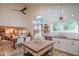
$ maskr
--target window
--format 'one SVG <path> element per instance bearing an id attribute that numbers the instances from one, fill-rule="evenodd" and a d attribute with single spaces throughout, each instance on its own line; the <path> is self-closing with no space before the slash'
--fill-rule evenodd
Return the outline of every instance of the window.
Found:
<path id="1" fill-rule="evenodd" d="M 68 21 L 64 22 L 64 30 L 70 30 L 74 29 L 76 25 L 75 22 L 71 21 Z"/>
<path id="2" fill-rule="evenodd" d="M 53 26 L 53 31 L 59 31 L 60 29 L 60 23 L 54 23 Z"/>
<path id="3" fill-rule="evenodd" d="M 41 16 L 37 16 L 33 18 L 33 25 L 40 24 L 42 24 L 43 20 L 43 17 Z"/>
<path id="4" fill-rule="evenodd" d="M 62 24 L 58 22 L 54 23 L 50 26 L 50 31 L 57 32 L 61 32 L 62 31 L 61 28 L 62 28 L 64 32 L 73 32 L 77 33 L 78 31 L 78 23 L 76 21 L 72 20 L 66 20 L 68 21 L 64 21 Z"/>
<path id="5" fill-rule="evenodd" d="M 34 17 L 32 22 L 33 24 L 33 34 L 35 35 L 37 33 L 42 31 L 43 18 L 42 16 L 38 16 Z"/>
<path id="6" fill-rule="evenodd" d="M 65 21 L 64 24 L 64 31 L 67 32 L 76 32 L 74 33 L 78 32 L 78 23 L 75 21 L 71 20 L 69 21 Z"/>

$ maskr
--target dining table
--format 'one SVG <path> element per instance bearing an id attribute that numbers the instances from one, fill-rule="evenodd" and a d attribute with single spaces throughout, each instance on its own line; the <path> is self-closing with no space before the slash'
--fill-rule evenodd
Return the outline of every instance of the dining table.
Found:
<path id="1" fill-rule="evenodd" d="M 50 50 L 52 56 L 53 54 L 53 48 L 54 42 L 53 41 L 45 40 L 33 40 L 31 41 L 30 41 L 22 43 L 23 49 L 24 47 L 24 53 L 26 51 L 33 55 L 34 56 L 41 56 L 45 53 Z"/>

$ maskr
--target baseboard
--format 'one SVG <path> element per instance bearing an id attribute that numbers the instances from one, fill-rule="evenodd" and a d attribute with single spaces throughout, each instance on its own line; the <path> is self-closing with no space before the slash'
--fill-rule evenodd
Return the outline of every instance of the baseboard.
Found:
<path id="1" fill-rule="evenodd" d="M 63 51 L 59 49 L 54 48 L 54 50 L 56 50 L 67 54 L 71 56 L 79 56 L 65 51 Z"/>

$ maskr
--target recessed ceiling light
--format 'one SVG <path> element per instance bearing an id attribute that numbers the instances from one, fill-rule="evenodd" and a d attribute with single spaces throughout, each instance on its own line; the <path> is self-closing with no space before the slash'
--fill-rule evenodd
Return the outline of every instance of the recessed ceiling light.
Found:
<path id="1" fill-rule="evenodd" d="M 71 14 L 71 17 L 74 17 L 74 14 Z"/>

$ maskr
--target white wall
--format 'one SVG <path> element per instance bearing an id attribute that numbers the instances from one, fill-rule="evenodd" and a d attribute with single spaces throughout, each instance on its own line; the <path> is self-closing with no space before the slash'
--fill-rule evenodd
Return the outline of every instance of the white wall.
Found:
<path id="1" fill-rule="evenodd" d="M 65 20 L 70 20 L 73 19 L 76 20 L 79 23 L 79 4 L 49 4 L 47 5 L 47 4 L 44 5 L 44 4 L 38 4 L 36 5 L 36 4 L 33 5 L 33 4 L 32 5 L 31 4 L 27 6 L 29 7 L 30 13 L 32 15 L 30 16 L 30 20 L 32 20 L 34 16 L 35 17 L 35 16 L 40 16 L 40 15 L 43 16 L 43 19 L 44 19 L 44 23 L 47 23 L 49 25 L 55 22 L 58 22 L 59 21 L 59 18 L 61 13 L 61 6 L 63 8 L 64 12 L 63 12 L 63 16 L 64 16 L 64 22 Z M 68 36 L 72 34 L 69 34 Z M 73 17 L 72 15 L 74 15 Z M 32 23 L 31 24 L 32 25 Z M 74 33 L 73 34 L 74 34 Z M 74 36 L 74 35 L 73 35 Z M 71 37 L 71 36 L 70 36 Z M 77 37 L 78 37 L 78 36 Z"/>
<path id="2" fill-rule="evenodd" d="M 59 19 L 61 12 L 61 6 L 63 8 L 64 12 L 63 14 L 64 20 L 69 20 L 73 19 L 79 22 L 78 18 L 79 20 L 79 4 L 47 4 L 49 5 L 45 4 L 46 5 L 42 4 L 33 4 L 31 5 L 32 4 L 28 5 L 30 11 L 31 17 L 30 18 L 32 21 L 33 17 L 41 15 L 42 17 L 43 15 L 44 23 L 47 23 L 49 25 L 53 23 L 54 22 L 58 22 L 59 20 Z M 72 16 L 73 15 L 75 16 Z"/>
<path id="3" fill-rule="evenodd" d="M 60 13 L 60 8 L 62 5 L 64 12 L 63 14 L 65 18 L 64 20 L 70 20 L 71 18 L 77 20 L 79 24 L 79 19 L 78 21 L 79 17 L 79 4 L 34 4 L 36 5 L 32 4 L 25 4 L 27 5 L 23 4 L 11 4 L 13 3 L 9 4 L 5 3 L 7 4 L 0 4 L 0 25 L 15 26 L 20 27 L 24 27 L 28 28 L 29 31 L 32 31 L 32 21 L 33 17 L 41 15 L 42 17 L 43 15 L 44 23 L 47 23 L 49 25 L 53 23 L 54 22 L 55 22 L 59 21 Z M 25 7 L 26 5 L 27 9 L 26 11 L 27 15 L 24 15 L 20 12 L 14 11 L 11 9 L 21 9 Z M 74 14 L 74 17 L 71 17 L 72 14 Z"/>
<path id="4" fill-rule="evenodd" d="M 9 3 L 4 4 L 6 3 L 2 4 L 4 3 L 0 4 L 0 25 L 5 25 L 3 26 L 7 25 L 5 26 L 10 26 L 23 27 L 28 28 L 28 31 L 30 27 L 29 26 L 29 21 L 28 12 L 28 8 L 25 12 L 28 14 L 26 15 L 25 15 L 18 11 L 14 11 L 13 9 L 15 9 L 19 10 L 27 6 L 24 4 L 18 4 L 20 3 L 16 4 L 11 4 L 13 3 L 9 4 Z"/>

